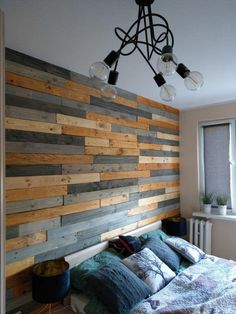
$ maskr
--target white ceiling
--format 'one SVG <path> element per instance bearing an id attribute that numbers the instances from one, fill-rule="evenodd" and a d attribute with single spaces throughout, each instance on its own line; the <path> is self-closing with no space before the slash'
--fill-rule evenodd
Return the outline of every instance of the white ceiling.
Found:
<path id="1" fill-rule="evenodd" d="M 105 57 L 110 50 L 119 48 L 119 43 L 114 34 L 113 30 L 117 25 L 127 29 L 137 17 L 137 6 L 134 0 L 23 0 L 0 0 L 0 6 L 6 14 L 6 46 L 83 74 L 88 75 L 88 68 L 91 63 Z M 184 63 L 192 70 L 197 70 L 203 73 L 205 82 L 201 90 L 194 92 L 186 90 L 182 79 L 176 74 L 168 81 L 177 88 L 177 96 L 172 105 L 180 109 L 186 109 L 216 103 L 236 101 L 236 0 L 154 0 L 153 11 L 162 15 L 167 19 L 175 37 L 174 51 L 180 62 Z M 119 87 L 155 100 L 160 101 L 159 91 L 153 79 L 153 73 L 137 53 L 131 56 L 122 58 L 119 63 L 119 70 L 120 74 L 118 83 Z"/>

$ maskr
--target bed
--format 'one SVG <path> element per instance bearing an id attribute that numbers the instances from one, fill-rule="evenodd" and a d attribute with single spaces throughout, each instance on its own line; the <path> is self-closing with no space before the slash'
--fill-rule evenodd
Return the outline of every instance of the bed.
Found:
<path id="1" fill-rule="evenodd" d="M 161 280 L 154 278 L 148 279 L 140 277 L 140 272 L 135 274 L 145 282 L 143 283 L 148 285 L 149 291 L 144 287 L 138 288 L 135 286 L 129 289 L 129 278 L 126 273 L 124 278 L 128 278 L 123 287 L 116 293 L 116 283 L 111 284 L 106 291 L 106 283 L 100 282 L 101 278 L 94 277 L 90 284 L 94 287 L 98 287 L 97 294 L 104 294 L 101 297 L 107 296 L 104 301 L 110 300 L 105 307 L 101 306 L 100 300 L 76 291 L 71 294 L 71 307 L 75 313 L 88 314 L 113 314 L 117 313 L 128 314 L 189 314 L 193 313 L 214 314 L 236 314 L 236 262 L 209 255 L 206 255 L 199 250 L 198 257 L 194 256 L 195 262 L 186 262 L 183 258 L 184 263 L 174 272 L 169 269 L 165 274 L 165 263 L 162 263 L 160 269 L 165 283 L 157 286 Z M 67 257 L 66 259 L 70 264 L 73 270 L 76 264 L 83 262 L 94 256 L 98 256 L 106 249 L 109 243 L 105 242 Z M 137 270 L 137 264 L 132 270 L 134 259 L 132 256 L 138 256 L 138 262 L 143 253 L 144 260 L 149 260 L 150 256 L 144 254 L 150 254 L 148 246 L 141 251 L 128 257 L 117 264 L 116 257 L 109 266 L 100 267 L 106 269 L 103 275 L 103 280 L 112 267 L 111 274 L 119 268 L 125 268 L 131 265 L 132 272 Z M 131 235 L 139 236 L 143 234 L 149 234 L 154 230 L 161 229 L 161 222 L 156 223 L 132 232 Z M 123 301 L 130 303 L 130 298 L 137 300 L 129 304 L 130 308 L 123 304 L 116 304 Z M 118 286 L 122 286 L 122 279 L 119 278 Z M 143 295 L 136 298 L 137 293 Z"/>

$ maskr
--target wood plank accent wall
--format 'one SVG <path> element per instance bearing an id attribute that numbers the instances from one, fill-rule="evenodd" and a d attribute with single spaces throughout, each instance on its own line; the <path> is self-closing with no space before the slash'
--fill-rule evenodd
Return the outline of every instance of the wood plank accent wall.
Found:
<path id="1" fill-rule="evenodd" d="M 8 310 L 19 304 L 18 298 L 25 301 L 30 290 L 31 267 L 35 263 L 64 256 L 120 234 L 173 215 L 179 214 L 179 121 L 178 110 L 123 90 L 118 90 L 119 97 L 112 103 L 103 102 L 98 91 L 87 77 L 58 67 L 11 50 L 7 48 L 6 55 L 6 171 L 7 224 L 6 261 Z"/>

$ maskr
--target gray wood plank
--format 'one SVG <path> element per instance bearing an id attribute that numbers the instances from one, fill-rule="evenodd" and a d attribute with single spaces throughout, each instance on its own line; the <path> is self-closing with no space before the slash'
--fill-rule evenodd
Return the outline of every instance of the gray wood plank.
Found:
<path id="1" fill-rule="evenodd" d="M 6 227 L 6 240 L 18 237 L 19 235 L 19 226 L 13 226 L 9 227 Z"/>
<path id="2" fill-rule="evenodd" d="M 36 222 L 28 223 L 19 225 L 19 236 L 23 236 L 38 232 L 45 231 L 60 227 L 61 223 L 61 221 L 60 217 L 56 217 L 56 218 L 49 219 L 47 220 L 43 220 Z"/>
<path id="3" fill-rule="evenodd" d="M 95 156 L 94 164 L 106 164 L 123 163 L 127 164 L 134 163 L 138 163 L 138 157 L 128 156 L 109 156 L 103 155 L 105 156 Z"/>
<path id="4" fill-rule="evenodd" d="M 88 221 L 93 218 L 100 218 L 106 215 L 125 211 L 127 213 L 128 210 L 134 208 L 138 206 L 138 201 L 130 201 L 124 203 L 113 205 L 108 206 L 89 211 L 78 213 L 62 216 L 62 225 L 68 225 L 83 221 Z"/>
<path id="5" fill-rule="evenodd" d="M 70 145 L 63 145 L 39 143 L 27 142 L 6 142 L 6 152 L 27 153 L 35 153 L 40 154 L 38 153 L 47 154 L 66 154 L 70 155 L 75 154 L 84 154 L 84 147 L 82 146 Z"/>
<path id="6" fill-rule="evenodd" d="M 122 180 L 116 180 L 106 181 L 96 182 L 85 184 L 74 184 L 68 185 L 68 194 L 74 194 L 86 192 L 97 191 L 108 189 L 124 187 L 137 185 L 138 181 L 138 179 L 126 179 Z"/>
<path id="7" fill-rule="evenodd" d="M 180 198 L 174 198 L 176 199 L 165 200 L 167 201 L 162 201 L 158 203 L 160 207 L 163 207 L 175 204 L 180 202 Z"/>
<path id="8" fill-rule="evenodd" d="M 137 165 L 138 164 L 135 163 L 131 164 L 91 164 L 71 165 L 62 165 L 62 174 L 69 174 L 74 173 L 72 174 L 79 173 L 102 172 L 106 172 L 125 171 L 133 171 L 137 170 Z"/>
<path id="9" fill-rule="evenodd" d="M 57 66 L 28 55 L 22 53 L 9 48 L 6 48 L 6 59 L 12 61 L 28 66 L 32 67 L 32 68 L 44 71 L 55 75 L 66 79 L 70 79 L 70 71 L 61 67 Z"/>
<path id="10" fill-rule="evenodd" d="M 61 167 L 61 165 L 28 165 L 24 166 L 12 165 L 8 165 L 10 166 L 6 166 L 6 176 L 9 177 L 28 176 L 50 175 L 58 175 L 62 174 Z"/>
<path id="11" fill-rule="evenodd" d="M 21 212 L 31 211 L 45 208 L 49 208 L 63 205 L 63 198 L 62 196 L 58 196 L 56 197 L 46 198 L 30 200 L 21 201 L 13 202 L 7 202 L 6 205 L 6 213 L 9 214 Z"/>
<path id="12" fill-rule="evenodd" d="M 154 196 L 161 195 L 165 194 L 165 188 L 160 188 L 162 189 L 158 189 L 150 191 L 141 192 L 139 193 L 140 199 L 146 198 Z"/>
<path id="13" fill-rule="evenodd" d="M 178 209 L 180 208 L 180 204 L 178 202 L 167 206 L 160 207 L 151 211 L 146 212 L 141 214 L 141 219 L 151 218 L 151 217 L 164 213 L 166 213 L 173 210 Z"/>
<path id="14" fill-rule="evenodd" d="M 167 157 L 179 157 L 179 152 L 166 151 L 158 150 L 145 150 L 141 149 L 140 152 L 140 156 L 150 156 Z"/>
<path id="15" fill-rule="evenodd" d="M 146 130 L 140 129 L 136 129 L 134 125 L 134 128 L 123 126 L 112 124 L 112 131 L 115 132 L 128 133 L 143 136 L 152 137 L 156 137 L 156 132 L 154 132 Z"/>
<path id="16" fill-rule="evenodd" d="M 6 61 L 5 66 L 7 71 L 20 75 L 40 81 L 42 81 L 48 84 L 52 84 L 57 86 L 64 87 L 65 83 L 65 79 L 57 75 L 46 72 L 43 70 L 36 69 L 31 67 L 31 66 L 24 65 L 13 61 L 7 60 Z"/>
<path id="17" fill-rule="evenodd" d="M 6 112 L 5 110 L 6 117 L 10 117 L 14 118 L 30 120 L 47 122 L 52 123 L 56 123 L 56 114 L 54 113 L 48 113 L 48 112 L 31 109 L 27 109 L 19 107 L 6 105 Z"/>
<path id="18" fill-rule="evenodd" d="M 6 141 L 13 142 L 27 142 L 38 143 L 53 144 L 64 145 L 62 144 L 69 145 L 73 145 L 84 146 L 84 137 L 70 136 L 58 134 L 53 134 L 37 132 L 31 132 L 15 130 L 6 130 Z"/>
<path id="19" fill-rule="evenodd" d="M 138 180 L 139 184 L 145 184 L 149 183 L 162 182 L 175 181 L 179 180 L 179 175 L 169 175 L 165 176 L 160 176 L 145 178 L 139 178 Z"/>
<path id="20" fill-rule="evenodd" d="M 152 170 L 150 171 L 151 177 L 160 176 L 174 175 L 178 175 L 179 173 L 179 169 L 161 169 L 159 170 Z"/>
<path id="21" fill-rule="evenodd" d="M 138 186 L 136 185 L 134 186 L 129 186 L 118 188 L 107 189 L 98 191 L 82 193 L 75 194 L 71 194 L 64 196 L 64 203 L 65 205 L 70 204 L 72 204 L 85 201 L 101 199 L 115 196 L 127 193 L 133 193 L 138 192 Z"/>
<path id="22" fill-rule="evenodd" d="M 163 116 L 164 117 L 172 119 L 176 121 L 179 121 L 179 115 L 176 114 L 171 112 L 164 111 L 160 109 L 156 108 L 146 105 L 139 103 L 138 102 L 137 107 L 138 109 L 149 112 L 150 113 L 151 113 Z"/>
<path id="23" fill-rule="evenodd" d="M 139 144 L 140 142 L 144 143 L 161 144 L 176 146 L 179 146 L 179 141 L 169 140 L 165 139 L 153 138 L 155 137 L 142 136 L 138 135 L 138 140 Z"/>
<path id="24" fill-rule="evenodd" d="M 166 128 L 161 127 L 153 125 L 150 125 L 149 127 L 150 131 L 161 132 L 169 134 L 178 135 L 179 135 L 179 131 L 175 130 L 173 130 Z"/>
<path id="25" fill-rule="evenodd" d="M 28 257 L 29 256 L 34 256 L 41 253 L 49 251 L 56 248 L 57 247 L 62 247 L 76 242 L 77 240 L 77 236 L 73 234 L 69 235 L 61 236 L 59 238 L 42 243 L 36 244 L 28 247 L 22 248 L 18 250 L 12 251 L 6 253 L 6 264 L 9 264 Z"/>

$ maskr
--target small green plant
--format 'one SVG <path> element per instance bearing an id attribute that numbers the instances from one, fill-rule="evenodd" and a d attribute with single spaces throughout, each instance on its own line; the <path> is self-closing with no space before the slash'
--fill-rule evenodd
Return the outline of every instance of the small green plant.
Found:
<path id="1" fill-rule="evenodd" d="M 218 195 L 216 199 L 218 205 L 222 206 L 227 205 L 227 204 L 229 197 L 226 195 Z"/>
<path id="2" fill-rule="evenodd" d="M 211 204 L 213 201 L 214 196 L 213 193 L 206 193 L 202 195 L 201 199 L 204 205 L 205 204 Z"/>

